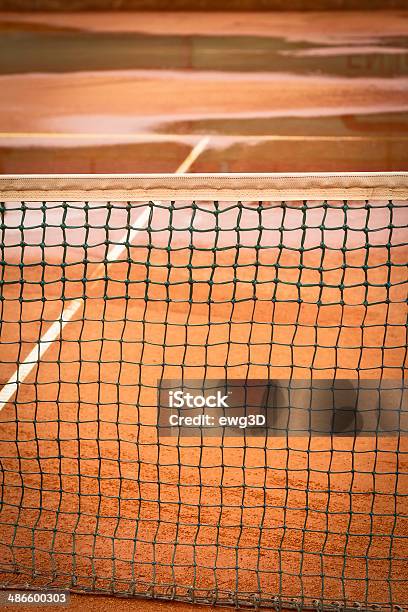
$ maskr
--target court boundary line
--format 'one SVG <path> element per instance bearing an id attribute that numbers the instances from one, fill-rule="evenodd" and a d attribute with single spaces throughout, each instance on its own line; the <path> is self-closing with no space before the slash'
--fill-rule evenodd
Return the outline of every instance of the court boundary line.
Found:
<path id="1" fill-rule="evenodd" d="M 142 142 L 156 141 L 161 142 L 172 142 L 202 139 L 200 134 L 190 133 L 167 133 L 147 132 L 143 133 L 109 132 L 104 133 L 80 132 L 0 132 L 0 140 L 15 139 L 26 139 L 30 140 L 39 139 L 63 140 L 64 139 L 71 140 L 93 139 L 97 140 L 104 139 L 108 140 L 115 139 L 121 139 L 129 141 Z M 225 133 L 218 133 L 211 136 L 215 140 L 235 140 L 239 142 L 247 140 L 253 140 L 277 142 L 283 141 L 304 142 L 326 142 L 349 141 L 354 142 L 387 141 L 408 141 L 408 136 L 403 134 L 379 135 L 356 135 L 338 134 L 315 135 L 273 134 L 239 133 L 235 134 Z"/>
<path id="2" fill-rule="evenodd" d="M 63 307 L 59 319 L 56 319 L 39 340 L 27 356 L 18 366 L 16 370 L 3 386 L 0 391 L 0 413 L 18 390 L 20 384 L 24 382 L 40 361 L 43 356 L 56 340 L 60 337 L 65 326 L 69 323 L 84 304 L 84 298 L 79 298 L 70 301 L 68 305 Z M 125 233 L 114 247 L 107 253 L 106 262 L 99 264 L 89 278 L 95 278 L 106 271 L 106 265 L 118 259 L 128 245 L 132 244 L 138 233 L 146 227 L 152 207 L 148 205 L 138 217 L 130 230 Z M 175 174 L 179 175 L 187 171 L 203 151 L 210 141 L 210 137 L 206 136 L 197 143 L 183 162 L 176 169 Z"/>

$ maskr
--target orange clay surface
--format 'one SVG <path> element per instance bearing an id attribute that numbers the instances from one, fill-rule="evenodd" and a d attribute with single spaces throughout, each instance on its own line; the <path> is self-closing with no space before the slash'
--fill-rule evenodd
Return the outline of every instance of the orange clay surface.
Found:
<path id="1" fill-rule="evenodd" d="M 21 125 L 27 131 L 49 131 L 50 127 L 56 127 L 58 117 L 58 132 L 69 132 L 73 116 L 77 117 L 78 131 L 89 131 L 89 122 L 80 118 L 89 114 L 92 118 L 107 115 L 99 125 L 109 132 L 110 117 L 114 115 L 136 117 L 141 126 L 138 131 L 143 131 L 142 117 L 154 116 L 158 118 L 181 116 L 206 117 L 249 112 L 279 112 L 283 115 L 302 107 L 304 111 L 311 110 L 317 115 L 320 107 L 345 113 L 349 110 L 373 108 L 380 111 L 406 108 L 407 90 L 401 83 L 384 83 L 373 80 L 357 83 L 342 79 L 280 76 L 264 77 L 256 75 L 235 75 L 230 78 L 224 75 L 198 75 L 194 79 L 181 73 L 168 74 L 164 72 L 151 75 L 147 71 L 140 75 L 94 73 L 90 75 L 82 73 L 32 76 L 22 75 L 1 76 L 4 92 L 1 99 L 1 130 L 7 132 L 21 130 Z M 35 86 L 35 97 L 31 95 Z"/>
<path id="2" fill-rule="evenodd" d="M 86 29 L 91 31 L 124 32 L 140 32 L 152 34 L 161 34 L 165 32 L 172 32 L 176 34 L 194 34 L 257 35 L 280 36 L 284 33 L 289 40 L 332 40 L 349 41 L 351 37 L 383 35 L 394 36 L 405 35 L 407 30 L 407 11 L 343 12 L 332 12 L 248 13 L 185 13 L 146 12 L 128 13 L 122 11 L 115 13 L 104 12 L 59 13 L 45 13 L 37 12 L 28 14 L 8 12 L 0 13 L 0 18 L 4 28 L 9 24 L 23 24 L 34 29 L 61 28 Z M 332 28 L 334 19 L 336 27 Z"/>
<path id="3" fill-rule="evenodd" d="M 171 172 L 198 136 L 212 136 L 204 152 L 190 169 L 194 172 L 394 171 L 406 169 L 408 93 L 406 40 L 408 13 L 403 11 L 366 13 L 191 14 L 185 13 L 63 13 L 0 13 L 0 31 L 3 37 L 0 67 L 0 173 L 131 172 Z"/>
<path id="4" fill-rule="evenodd" d="M 405 110 L 407 105 L 407 86 L 404 67 L 406 63 L 404 47 L 390 49 L 391 64 L 400 65 L 399 78 L 380 78 L 387 58 L 377 59 L 372 55 L 382 40 L 387 41 L 407 35 L 408 12 L 291 14 L 183 14 L 122 13 L 114 14 L 28 14 L 0 13 L 0 31 L 48 30 L 58 35 L 59 27 L 68 31 L 103 33 L 133 32 L 154 36 L 185 36 L 188 56 L 188 35 L 268 37 L 286 41 L 300 41 L 315 47 L 328 42 L 334 46 L 332 51 L 348 69 L 341 76 L 331 73 L 332 67 L 324 49 L 320 64 L 292 75 L 285 67 L 285 53 L 282 48 L 281 69 L 252 67 L 252 71 L 239 70 L 239 61 L 245 67 L 254 39 L 242 39 L 242 58 L 236 49 L 233 72 L 224 68 L 205 71 L 203 67 L 212 61 L 210 57 L 197 58 L 200 69 L 187 68 L 172 71 L 159 69 L 123 70 L 97 71 L 86 71 L 86 67 L 47 69 L 46 57 L 31 74 L 1 74 L 0 81 L 2 86 L 0 130 L 4 132 L 124 132 L 135 133 L 147 130 L 142 118 L 155 117 L 157 121 L 179 117 L 193 117 L 256 116 L 260 113 L 290 115 L 294 112 L 309 116 L 341 113 L 345 114 Z M 348 60 L 344 51 L 349 43 L 362 50 L 363 56 Z M 367 70 L 353 79 L 356 63 Z M 40 50 L 34 44 L 30 52 L 41 57 Z M 223 53 L 222 47 L 209 53 Z"/>

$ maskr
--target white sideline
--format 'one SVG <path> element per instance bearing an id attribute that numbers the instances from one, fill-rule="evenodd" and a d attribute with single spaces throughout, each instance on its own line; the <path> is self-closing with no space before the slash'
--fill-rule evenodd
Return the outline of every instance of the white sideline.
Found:
<path id="1" fill-rule="evenodd" d="M 70 302 L 62 311 L 60 318 L 52 323 L 51 327 L 47 330 L 17 369 L 5 384 L 0 391 L 0 412 L 11 399 L 18 389 L 18 385 L 26 379 L 51 345 L 61 334 L 65 326 L 75 315 L 83 305 L 84 300 L 79 298 Z M 150 209 L 148 206 L 139 216 L 136 221 L 130 232 L 126 232 L 117 245 L 108 252 L 107 261 L 110 262 L 117 260 L 125 249 L 125 242 L 131 244 L 139 232 L 145 228 L 150 214 Z M 187 171 L 209 143 L 211 137 L 203 137 L 194 147 L 186 158 L 175 171 L 175 174 L 183 174 Z M 104 264 L 99 264 L 90 278 L 98 277 L 104 270 Z"/>
<path id="2" fill-rule="evenodd" d="M 198 157 L 204 150 L 210 141 L 210 137 L 203 137 L 194 147 L 186 158 L 176 170 L 175 174 L 182 174 L 186 173 L 191 166 Z"/>

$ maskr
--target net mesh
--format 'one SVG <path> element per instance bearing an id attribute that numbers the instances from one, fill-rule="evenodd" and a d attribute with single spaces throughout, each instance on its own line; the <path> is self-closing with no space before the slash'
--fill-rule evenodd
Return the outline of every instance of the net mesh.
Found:
<path id="1" fill-rule="evenodd" d="M 403 379 L 407 361 L 407 199 L 244 201 L 238 191 L 235 200 L 92 201 L 90 196 L 69 201 L 44 199 L 3 202 L 1 257 L 1 393 L 0 572 L 1 586 L 64 586 L 76 590 L 246 606 L 330 607 L 407 604 L 408 445 L 403 426 L 392 436 L 321 437 L 284 435 L 280 437 L 159 438 L 157 426 L 157 386 L 160 379 L 229 379 L 318 378 Z"/>

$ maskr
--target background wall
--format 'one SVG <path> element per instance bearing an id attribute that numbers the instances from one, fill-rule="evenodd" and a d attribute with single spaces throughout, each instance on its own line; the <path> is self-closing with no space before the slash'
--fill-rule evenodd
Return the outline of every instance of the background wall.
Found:
<path id="1" fill-rule="evenodd" d="M 257 11 L 280 10 L 347 10 L 402 9 L 408 8 L 407 0 L 0 0 L 0 10 L 53 10 L 58 11 L 81 10 L 166 10 L 170 11 L 179 10 L 213 10 L 217 11 L 240 10 L 253 10 Z"/>

